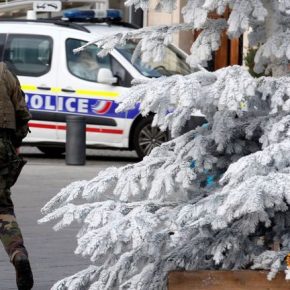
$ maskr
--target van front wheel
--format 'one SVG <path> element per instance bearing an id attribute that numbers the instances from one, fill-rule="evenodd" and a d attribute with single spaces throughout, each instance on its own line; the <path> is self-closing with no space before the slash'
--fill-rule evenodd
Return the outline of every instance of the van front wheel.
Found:
<path id="1" fill-rule="evenodd" d="M 150 117 L 142 119 L 137 125 L 134 132 L 134 137 L 133 144 L 138 156 L 142 158 L 147 155 L 149 155 L 153 148 L 154 148 L 169 140 L 168 134 L 166 131 L 162 131 L 157 127 L 152 127 L 152 123 L 153 117 L 150 116 Z"/>

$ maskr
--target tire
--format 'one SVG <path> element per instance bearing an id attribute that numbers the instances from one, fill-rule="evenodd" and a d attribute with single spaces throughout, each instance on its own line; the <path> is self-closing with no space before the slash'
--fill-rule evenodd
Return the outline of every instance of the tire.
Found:
<path id="1" fill-rule="evenodd" d="M 142 159 L 144 156 L 149 155 L 153 148 L 154 148 L 169 140 L 168 132 L 166 131 L 162 131 L 157 127 L 151 127 L 153 118 L 151 116 L 147 118 L 144 118 L 139 122 L 135 128 L 133 136 L 133 142 L 134 148 L 137 153 L 138 157 Z"/>
<path id="2" fill-rule="evenodd" d="M 50 156 L 58 157 L 58 156 L 62 155 L 65 151 L 65 147 L 57 147 L 41 146 L 36 147 L 42 152 L 47 155 Z"/>

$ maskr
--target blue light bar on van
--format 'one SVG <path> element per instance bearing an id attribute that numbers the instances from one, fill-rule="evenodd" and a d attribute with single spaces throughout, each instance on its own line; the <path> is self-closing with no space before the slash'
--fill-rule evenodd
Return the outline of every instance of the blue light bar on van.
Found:
<path id="1" fill-rule="evenodd" d="M 122 11 L 115 9 L 108 9 L 107 12 L 107 17 L 111 19 L 122 19 Z"/>
<path id="2" fill-rule="evenodd" d="M 64 17 L 70 19 L 91 19 L 95 17 L 95 12 L 92 10 L 78 10 L 74 9 L 72 10 L 68 10 L 64 12 Z"/>
<path id="3" fill-rule="evenodd" d="M 122 13 L 120 10 L 114 9 L 109 9 L 104 11 L 96 10 L 87 10 L 71 9 L 73 10 L 68 10 L 64 12 L 64 18 L 68 19 L 69 20 L 91 20 L 98 19 L 121 20 L 122 18 Z"/>

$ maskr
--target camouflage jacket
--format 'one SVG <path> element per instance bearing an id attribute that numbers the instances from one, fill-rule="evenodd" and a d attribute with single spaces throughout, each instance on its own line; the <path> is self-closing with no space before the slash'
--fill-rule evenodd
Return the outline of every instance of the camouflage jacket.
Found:
<path id="1" fill-rule="evenodd" d="M 27 134 L 29 129 L 27 124 L 31 117 L 25 101 L 24 95 L 21 89 L 20 83 L 17 78 L 13 73 L 9 71 L 6 65 L 2 61 L 0 64 L 0 128 L 9 129 L 14 130 L 15 134 L 15 147 L 19 146 L 22 140 Z"/>

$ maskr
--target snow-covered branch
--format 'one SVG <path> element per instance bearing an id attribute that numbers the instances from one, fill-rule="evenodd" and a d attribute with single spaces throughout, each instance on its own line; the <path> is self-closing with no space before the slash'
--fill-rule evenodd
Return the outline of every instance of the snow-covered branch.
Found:
<path id="1" fill-rule="evenodd" d="M 272 279 L 279 270 L 285 269 L 284 258 L 290 250 L 290 124 L 290 92 L 288 72 L 289 48 L 289 1 L 263 0 L 188 0 L 183 9 L 185 23 L 171 26 L 161 26 L 116 34 L 96 41 L 107 52 L 131 39 L 141 39 L 133 58 L 141 54 L 148 60 L 162 58 L 162 49 L 170 40 L 171 34 L 183 30 L 202 29 L 193 47 L 187 61 L 199 71 L 185 76 L 177 75 L 148 80 L 134 80 L 134 86 L 121 97 L 118 111 L 130 110 L 138 104 L 143 115 L 154 114 L 154 125 L 170 130 L 174 139 L 156 148 L 140 162 L 122 167 L 106 169 L 91 180 L 75 182 L 63 189 L 42 208 L 44 216 L 39 222 L 56 222 L 54 229 L 59 230 L 75 222 L 80 225 L 76 253 L 90 258 L 92 265 L 83 271 L 56 283 L 52 290 L 80 290 L 85 288 L 91 290 L 157 290 L 166 290 L 166 274 L 172 270 L 232 269 L 253 268 L 271 270 L 267 279 Z M 253 28 L 250 38 L 250 45 L 260 45 L 255 61 L 257 70 L 270 69 L 274 76 L 254 79 L 245 68 L 235 66 L 209 72 L 197 65 L 210 59 L 211 53 L 219 47 L 221 32 L 227 28 L 230 37 L 238 37 L 249 27 Z M 179 136 L 185 123 L 197 110 L 205 116 L 207 124 Z M 156 9 L 170 11 L 175 8 L 175 0 L 159 0 Z M 149 0 L 128 0 L 125 4 L 148 9 Z M 221 15 L 221 19 L 211 19 L 213 10 Z M 274 244 L 278 244 L 281 250 L 273 251 Z M 225 12 L 229 13 L 229 19 L 222 19 Z M 286 272 L 286 279 L 290 279 L 290 268 Z"/>

